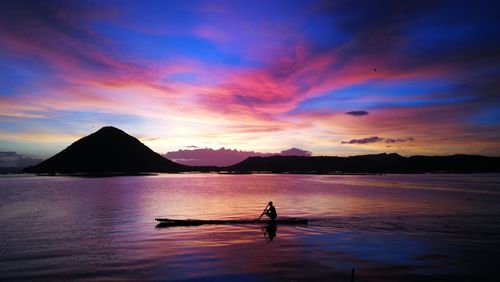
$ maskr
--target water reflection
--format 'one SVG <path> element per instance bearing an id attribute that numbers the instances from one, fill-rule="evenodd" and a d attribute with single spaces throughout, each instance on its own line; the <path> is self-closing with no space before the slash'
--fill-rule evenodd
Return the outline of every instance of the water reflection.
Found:
<path id="1" fill-rule="evenodd" d="M 156 225 L 156 229 L 172 228 L 185 227 L 189 227 L 194 228 L 191 230 L 195 233 L 197 232 L 196 227 L 198 227 L 202 225 L 219 225 L 217 224 L 198 223 L 189 221 L 187 222 L 179 223 L 165 222 L 161 222 Z M 270 222 L 264 225 L 259 225 L 261 226 L 260 228 L 263 234 L 267 241 L 271 242 L 277 235 L 277 223 L 275 222 Z M 236 224 L 234 225 L 238 226 L 241 224 Z M 222 225 L 228 225 L 226 224 L 219 224 Z"/>
<path id="2" fill-rule="evenodd" d="M 500 257 L 500 218 L 499 175 L 401 175 L 367 176 L 260 175 L 224 176 L 225 175 L 164 175 L 141 177 L 119 177 L 107 179 L 89 179 L 58 177 L 0 178 L 0 281 L 36 280 L 72 280 L 79 279 L 99 281 L 120 280 L 156 281 L 169 280 L 198 280 L 288 281 L 292 280 L 349 281 L 350 269 L 356 268 L 356 281 L 493 281 L 500 276 L 500 270 L 491 258 Z M 254 218 L 262 212 L 262 199 L 274 199 L 281 216 L 310 218 L 308 226 L 281 225 L 278 236 L 277 225 L 215 225 L 154 229 L 155 217 L 225 219 Z"/>
<path id="3" fill-rule="evenodd" d="M 261 227 L 262 232 L 263 230 L 264 236 L 270 243 L 277 235 L 277 224 L 274 222 L 270 222 L 270 223 L 263 227 Z"/>

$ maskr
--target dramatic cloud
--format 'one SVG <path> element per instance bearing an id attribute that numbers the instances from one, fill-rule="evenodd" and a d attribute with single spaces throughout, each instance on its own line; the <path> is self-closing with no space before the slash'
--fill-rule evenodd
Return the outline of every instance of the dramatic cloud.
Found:
<path id="1" fill-rule="evenodd" d="M 414 141 L 414 138 L 411 137 L 402 139 L 384 138 L 383 138 L 375 136 L 366 138 L 358 139 L 353 139 L 349 141 L 342 141 L 341 144 L 368 144 L 382 142 L 389 144 L 396 143 Z"/>
<path id="2" fill-rule="evenodd" d="M 209 148 L 204 149 L 182 150 L 169 152 L 164 155 L 167 158 L 182 164 L 198 166 L 205 166 L 209 165 L 216 166 L 226 166 L 238 163 L 251 156 L 258 156 L 265 157 L 277 155 L 290 156 L 310 156 L 311 152 L 295 148 L 284 150 L 279 153 L 263 153 L 251 151 L 238 151 L 240 150 L 221 148 L 216 150 Z"/>
<path id="3" fill-rule="evenodd" d="M 39 148 L 41 135 L 47 145 L 39 155 L 50 155 L 65 148 L 67 139 L 59 140 L 60 135 L 82 136 L 101 126 L 111 124 L 139 137 L 156 151 L 166 152 L 196 144 L 214 148 L 235 147 L 245 151 L 278 151 L 284 148 L 305 145 L 317 154 L 347 155 L 383 151 L 386 145 L 413 141 L 408 139 L 363 140 L 358 136 L 412 136 L 416 140 L 399 148 L 401 154 L 446 154 L 461 153 L 500 154 L 500 98 L 498 94 L 500 69 L 499 4 L 494 1 L 469 1 L 457 4 L 452 1 L 346 1 L 227 1 L 223 2 L 201 1 L 149 1 L 144 3 L 124 0 L 119 3 L 96 1 L 0 1 L 0 147 L 29 155 L 31 148 Z M 373 144 L 369 146 L 342 146 L 342 144 Z"/>
<path id="4" fill-rule="evenodd" d="M 346 112 L 345 114 L 353 116 L 362 116 L 370 114 L 366 111 L 348 111 L 350 112 Z"/>
<path id="5" fill-rule="evenodd" d="M 42 161 L 41 159 L 32 158 L 27 156 L 21 155 L 15 152 L 9 151 L 0 151 L 0 167 L 18 167 L 22 168 L 30 166 L 38 163 Z"/>

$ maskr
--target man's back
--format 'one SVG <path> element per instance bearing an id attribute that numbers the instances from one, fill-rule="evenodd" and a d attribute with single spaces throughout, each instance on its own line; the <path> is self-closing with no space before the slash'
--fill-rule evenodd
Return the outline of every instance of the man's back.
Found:
<path id="1" fill-rule="evenodd" d="M 268 209 L 267 215 L 273 220 L 276 219 L 277 215 L 277 213 L 275 207 L 272 205 L 270 205 Z"/>

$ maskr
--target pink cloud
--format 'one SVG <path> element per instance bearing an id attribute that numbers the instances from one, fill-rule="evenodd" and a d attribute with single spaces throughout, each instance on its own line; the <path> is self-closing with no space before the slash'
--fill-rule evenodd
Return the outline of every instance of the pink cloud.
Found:
<path id="1" fill-rule="evenodd" d="M 307 100 L 337 90 L 367 83 L 389 86 L 396 82 L 415 80 L 447 79 L 464 75 L 463 70 L 448 62 L 435 62 L 409 67 L 405 66 L 409 60 L 404 54 L 383 48 L 367 49 L 349 57 L 349 49 L 360 48 L 349 42 L 320 50 L 307 40 L 305 34 L 295 29 L 295 23 L 273 22 L 236 21 L 224 6 L 201 8 L 207 21 L 189 30 L 193 35 L 210 41 L 227 53 L 240 55 L 242 60 L 249 59 L 255 64 L 241 65 L 210 64 L 190 58 L 178 57 L 155 61 L 147 60 L 121 53 L 119 43 L 94 32 L 86 25 L 89 21 L 107 15 L 85 11 L 76 15 L 57 12 L 53 17 L 59 21 L 47 23 L 32 21 L 34 28 L 13 29 L 4 21 L 0 22 L 0 34 L 4 48 L 10 58 L 24 59 L 29 58 L 47 69 L 46 80 L 35 84 L 36 91 L 20 91 L 14 96 L 0 96 L 1 115 L 23 119 L 46 118 L 53 111 L 91 111 L 135 115 L 183 125 L 174 129 L 184 134 L 198 134 L 212 140 L 235 140 L 237 136 L 246 136 L 239 142 L 247 142 L 248 136 L 265 138 L 274 134 L 284 134 L 299 145 L 304 140 L 320 143 L 360 139 L 372 136 L 388 136 L 396 141 L 413 136 L 416 142 L 395 142 L 404 151 L 411 152 L 449 150 L 447 151 L 474 150 L 472 144 L 481 144 L 485 147 L 498 145 L 497 127 L 469 123 L 463 116 L 472 117 L 484 104 L 391 107 L 387 106 L 369 109 L 370 114 L 357 119 L 345 114 L 345 110 L 306 110 L 300 113 L 291 113 Z M 376 102 L 412 101 L 423 99 L 422 95 L 395 97 L 377 93 L 370 93 L 355 100 L 368 104 Z M 393 27 L 380 28 L 380 37 L 370 36 L 371 43 L 378 46 L 379 41 L 390 40 L 397 47 L 405 43 L 392 36 Z M 175 81 L 169 77 L 187 72 L 199 78 L 192 82 Z M 169 35 L 176 32 L 164 26 L 143 31 L 159 35 Z M 427 98 L 438 97 L 439 93 L 429 93 Z M 376 150 L 380 144 L 370 144 Z M 138 25 L 132 22 L 128 27 Z"/>
<path id="2" fill-rule="evenodd" d="M 202 148 L 194 148 L 196 149 L 172 151 L 165 154 L 165 157 L 179 163 L 188 165 L 201 166 L 228 166 L 240 162 L 249 157 L 255 156 L 266 157 L 277 155 L 290 156 L 310 156 L 311 152 L 296 148 L 281 151 L 280 153 L 265 153 L 250 151 L 243 151 L 232 149 L 221 148 L 216 150 L 208 148 L 200 149 Z"/>

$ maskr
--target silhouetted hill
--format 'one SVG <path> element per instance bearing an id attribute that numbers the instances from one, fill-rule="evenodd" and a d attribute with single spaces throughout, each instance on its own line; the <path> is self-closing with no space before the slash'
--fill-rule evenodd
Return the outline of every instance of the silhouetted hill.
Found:
<path id="1" fill-rule="evenodd" d="M 345 157 L 326 156 L 310 157 L 288 156 L 254 157 L 250 157 L 239 163 L 225 168 L 231 171 L 265 171 L 280 172 L 319 173 L 330 173 L 334 172 L 345 173 L 414 173 L 437 172 L 454 172 L 458 173 L 481 172 L 500 172 L 500 157 L 489 157 L 473 155 L 429 156 L 420 156 L 404 157 L 394 153 L 390 154 L 382 153 L 384 154 L 364 155 Z"/>
<path id="2" fill-rule="evenodd" d="M 261 171 L 307 173 L 405 173 L 450 172 L 464 173 L 473 172 L 500 172 L 500 157 L 489 157 L 474 155 L 431 156 L 420 156 L 404 157 L 394 153 L 386 154 L 363 155 L 347 157 L 325 156 L 314 157 L 306 156 L 284 156 L 250 157 L 239 163 L 228 167 L 200 166 L 193 167 L 175 163 L 156 153 L 142 143 L 137 139 L 114 127 L 103 127 L 98 131 L 80 139 L 62 151 L 50 158 L 36 165 L 26 168 L 23 172 L 42 173 L 69 173 L 102 174 L 154 172 L 169 172 L 192 171 L 207 172 L 225 170 L 239 172 Z"/>
<path id="3" fill-rule="evenodd" d="M 23 172 L 42 173 L 89 173 L 93 174 L 110 173 L 127 173 L 150 172 L 175 172 L 186 170 L 187 167 L 173 162 L 156 153 L 135 138 L 121 130 L 113 127 L 103 127 L 98 131 L 78 140 L 62 151 L 48 159 L 34 166 L 26 168 Z"/>

